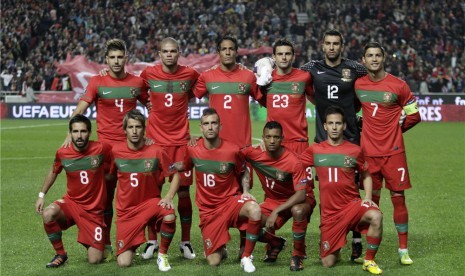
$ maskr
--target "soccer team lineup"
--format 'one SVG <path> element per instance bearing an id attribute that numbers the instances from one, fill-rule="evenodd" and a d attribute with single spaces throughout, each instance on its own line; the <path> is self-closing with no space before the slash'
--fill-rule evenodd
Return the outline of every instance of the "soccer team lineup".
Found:
<path id="1" fill-rule="evenodd" d="M 343 58 L 344 38 L 338 30 L 329 30 L 320 37 L 324 59 L 311 61 L 298 68 L 293 67 L 295 56 L 293 43 L 285 38 L 274 41 L 272 56 L 257 60 L 253 72 L 238 62 L 238 40 L 232 35 L 221 36 L 216 45 L 219 64 L 201 73 L 190 67 L 179 64 L 180 46 L 175 38 L 167 37 L 161 41 L 158 51 L 161 63 L 149 66 L 138 76 L 124 70 L 128 57 L 125 41 L 117 38 L 109 39 L 105 46 L 105 60 L 109 68 L 92 77 L 72 114 L 60 147 L 56 149 L 54 161 L 46 176 L 35 203 L 35 211 L 42 219 L 46 235 L 55 253 L 46 268 L 60 268 L 68 262 L 67 243 L 62 241 L 68 227 L 77 226 L 77 242 L 84 246 L 88 264 L 114 262 L 119 268 L 137 265 L 136 259 L 155 259 L 160 271 L 177 271 L 168 254 L 169 247 L 177 247 L 187 263 L 201 257 L 205 266 L 217 267 L 228 258 L 237 258 L 237 267 L 247 273 L 258 272 L 257 261 L 275 265 L 285 247 L 291 250 L 288 266 L 275 267 L 284 271 L 302 271 L 309 260 L 307 254 L 308 247 L 318 247 L 320 266 L 331 267 L 347 261 L 340 252 L 348 242 L 351 249 L 349 262 L 357 264 L 349 269 L 383 274 L 383 263 L 375 258 L 383 239 L 383 209 L 392 208 L 398 251 L 388 256 L 397 260 L 400 267 L 414 264 L 408 249 L 409 219 L 405 191 L 411 188 L 403 135 L 421 121 L 415 98 L 405 81 L 385 71 L 384 64 L 387 53 L 379 42 L 370 42 L 363 46 L 362 63 Z M 260 141 L 253 140 L 249 104 L 251 99 L 267 110 L 266 121 L 262 123 Z M 187 104 L 194 98 L 208 100 L 208 107 L 201 111 L 198 133 L 190 133 Z M 66 177 L 66 193 L 60 198 L 48 198 L 47 194 L 63 170 Z M 307 244 L 307 227 L 319 216 L 319 243 Z M 307 100 L 315 106 L 315 129 L 310 129 L 305 115 Z M 94 104 L 98 113 L 95 125 L 83 114 Z M 238 254 L 231 255 L 231 232 L 237 232 Z M 392 206 L 379 207 L 382 190 L 389 195 Z M 148 109 L 148 118 L 136 108 L 138 102 Z M 283 238 L 282 229 L 286 224 L 291 238 Z M 265 255 L 254 253 L 259 246 L 265 248 Z M 97 135 L 95 142 L 89 138 L 94 131 Z"/>

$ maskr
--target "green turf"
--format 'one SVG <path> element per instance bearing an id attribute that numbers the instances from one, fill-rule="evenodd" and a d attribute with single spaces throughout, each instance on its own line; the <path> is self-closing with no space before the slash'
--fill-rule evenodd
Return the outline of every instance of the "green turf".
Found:
<path id="1" fill-rule="evenodd" d="M 384 275 L 462 275 L 465 268 L 463 261 L 465 254 L 465 187 L 465 123 L 421 123 L 405 135 L 409 166 L 413 188 L 406 192 L 410 214 L 409 233 L 409 248 L 414 264 L 408 267 L 399 265 L 397 254 L 397 237 L 392 220 L 392 205 L 385 189 L 382 194 L 381 208 L 385 215 L 383 240 L 377 257 L 378 263 L 384 270 Z M 66 121 L 48 120 L 1 120 L 1 275 L 119 275 L 159 273 L 155 260 L 147 261 L 136 260 L 134 266 L 127 269 L 118 268 L 115 261 L 92 267 L 86 263 L 85 249 L 76 242 L 76 226 L 63 233 L 64 243 L 69 255 L 69 264 L 56 270 L 45 269 L 45 265 L 55 253 L 46 237 L 40 218 L 34 211 L 34 205 L 46 173 L 51 165 L 55 150 L 61 145 L 67 130 Z M 202 256 L 197 210 L 195 210 L 192 232 L 194 246 L 199 257 L 192 261 L 181 259 L 178 248 L 179 234 L 175 236 L 169 253 L 172 270 L 166 274 L 177 275 L 234 275 L 243 273 L 236 258 L 238 245 L 237 232 L 233 228 L 230 232 L 233 238 L 229 245 L 230 258 L 218 268 L 209 268 Z M 307 247 L 308 259 L 304 261 L 306 275 L 369 275 L 358 266 L 345 261 L 349 255 L 347 246 L 343 252 L 344 261 L 329 269 L 322 268 L 318 260 L 319 217 L 317 208 L 307 231 Z M 257 275 L 276 275 L 299 274 L 289 272 L 291 246 L 287 247 L 274 265 L 265 265 L 261 260 L 264 253 L 263 246 L 259 243 L 255 251 Z M 46 197 L 46 204 L 62 196 L 65 191 L 65 178 L 62 174 Z M 291 240 L 290 223 L 277 233 Z M 255 122 L 253 136 L 259 137 L 263 123 Z M 263 195 L 258 185 L 252 191 L 260 200 Z M 199 133 L 198 122 L 194 122 L 190 125 L 194 133 Z M 312 124 L 309 128 L 312 137 L 314 132 Z"/>

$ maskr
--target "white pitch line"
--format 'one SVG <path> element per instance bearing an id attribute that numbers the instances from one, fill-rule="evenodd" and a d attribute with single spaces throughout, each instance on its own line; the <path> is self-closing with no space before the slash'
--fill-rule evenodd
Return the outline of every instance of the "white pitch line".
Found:
<path id="1" fill-rule="evenodd" d="M 3 156 L 0 160 L 4 161 L 11 160 L 23 160 L 40 159 L 52 159 L 55 157 L 51 156 L 47 156 L 49 157 L 9 157 L 3 158 Z"/>
<path id="2" fill-rule="evenodd" d="M 0 128 L 0 130 L 6 130 L 19 129 L 32 128 L 41 127 L 52 126 L 56 126 L 69 125 L 67 124 L 60 123 L 58 124 L 46 124 L 34 125 L 22 126 L 18 126 L 10 127 Z"/>

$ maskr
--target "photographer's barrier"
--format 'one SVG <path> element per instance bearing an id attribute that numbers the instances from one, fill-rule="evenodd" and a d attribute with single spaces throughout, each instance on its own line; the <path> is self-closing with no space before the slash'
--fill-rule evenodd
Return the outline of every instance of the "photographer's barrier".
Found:
<path id="1" fill-rule="evenodd" d="M 465 95 L 461 94 L 441 94 L 439 95 L 431 94 L 418 96 L 417 97 L 418 106 L 422 121 L 426 121 L 437 122 L 446 121 L 465 122 Z M 0 114 L 1 118 L 16 119 L 69 119 L 71 115 L 76 107 L 76 103 L 0 103 Z M 252 120 L 258 121 L 262 121 L 266 120 L 266 109 L 255 103 L 251 103 L 250 111 Z M 206 108 L 208 104 L 189 104 L 189 119 L 200 119 L 202 110 Z M 315 110 L 313 105 L 308 102 L 306 110 L 306 115 L 309 121 L 314 121 L 315 115 Z M 96 109 L 93 104 L 88 109 L 85 115 L 92 119 L 96 119 Z M 147 117 L 149 115 L 145 107 L 139 105 L 137 108 L 141 110 Z"/>

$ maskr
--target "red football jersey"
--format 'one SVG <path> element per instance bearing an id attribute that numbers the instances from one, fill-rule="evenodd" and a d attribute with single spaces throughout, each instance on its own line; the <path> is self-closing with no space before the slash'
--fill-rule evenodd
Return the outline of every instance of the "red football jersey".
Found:
<path id="1" fill-rule="evenodd" d="M 368 165 L 365 161 L 364 156 L 360 147 L 345 140 L 343 143 L 337 146 L 330 145 L 327 141 L 312 144 L 301 156 L 301 160 L 304 166 L 314 166 L 319 179 L 320 205 L 321 217 L 325 219 L 329 218 L 342 210 L 347 203 L 360 198 L 358 187 L 355 181 L 355 169 L 362 173 L 368 169 Z"/>
<path id="2" fill-rule="evenodd" d="M 208 93 L 209 97 L 209 106 L 216 109 L 220 117 L 222 128 L 220 132 L 220 137 L 243 147 L 251 144 L 251 125 L 249 107 L 249 95 L 256 100 L 259 100 L 261 96 L 256 83 L 256 78 L 253 72 L 247 69 L 241 69 L 238 65 L 233 71 L 229 72 L 223 71 L 219 65 L 217 68 L 203 72 L 200 76 L 194 89 L 194 93 L 196 97 L 201 98 Z"/>
<path id="3" fill-rule="evenodd" d="M 69 198 L 82 206 L 84 210 L 91 212 L 100 212 L 104 210 L 106 201 L 105 166 L 111 162 L 111 147 L 107 144 L 94 141 L 89 141 L 88 148 L 83 152 L 76 151 L 73 146 L 58 149 L 55 156 L 55 160 L 53 166 L 53 172 L 59 174 L 64 168 L 67 178 L 67 192 L 64 198 Z"/>
<path id="4" fill-rule="evenodd" d="M 267 121 L 277 121 L 283 126 L 284 141 L 308 141 L 308 126 L 306 116 L 306 95 L 312 96 L 313 92 L 311 81 L 311 75 L 307 72 L 303 71 L 299 69 L 293 68 L 290 74 L 282 75 L 278 75 L 276 70 L 273 70 L 272 77 L 273 80 L 271 84 L 263 89 L 267 89 L 266 97 Z"/>
<path id="5" fill-rule="evenodd" d="M 262 151 L 259 147 L 255 148 L 251 147 L 247 147 L 242 150 L 246 160 L 252 164 L 258 176 L 265 194 L 265 197 L 275 200 L 287 201 L 296 191 L 305 190 L 313 196 L 313 191 L 308 184 L 307 176 L 305 170 L 297 156 L 292 152 L 286 149 L 280 157 L 276 159 L 271 158 L 266 151 Z"/>
<path id="6" fill-rule="evenodd" d="M 405 151 L 404 143 L 401 128 L 399 124 L 399 120 L 403 107 L 410 104 L 415 103 L 416 99 L 410 90 L 406 82 L 388 73 L 383 80 L 376 82 L 373 81 L 367 76 L 357 79 L 355 86 L 356 93 L 362 104 L 363 120 L 363 128 L 361 138 L 361 145 L 366 156 L 387 156 L 397 154 Z"/>
<path id="7" fill-rule="evenodd" d="M 164 72 L 161 63 L 157 65 L 148 67 L 142 72 L 141 76 L 145 81 L 150 90 L 150 99 L 152 106 L 149 116 L 147 128 L 147 136 L 153 138 L 158 145 L 185 145 L 189 138 L 188 105 L 189 99 L 194 97 L 192 89 L 199 75 L 197 71 L 190 67 L 179 65 L 177 72 L 172 74 Z"/>
<path id="8" fill-rule="evenodd" d="M 133 207 L 138 205 L 144 201 L 151 198 L 160 197 L 160 176 L 168 177 L 176 172 L 172 162 L 163 148 L 156 145 L 145 146 L 139 150 L 136 151 L 129 149 L 126 142 L 120 143 L 113 146 L 112 151 L 113 156 L 111 173 L 114 174 L 117 169 L 118 173 L 118 183 L 116 199 L 116 209 L 120 214 L 128 211 Z"/>
<path id="9" fill-rule="evenodd" d="M 95 103 L 97 112 L 97 132 L 99 139 L 118 142 L 126 141 L 126 137 L 123 128 L 123 119 L 126 113 L 136 107 L 137 99 L 143 103 L 146 103 L 148 99 L 147 88 L 142 78 L 127 73 L 125 78 L 121 79 L 114 78 L 109 75 L 105 76 L 95 76 L 91 78 L 84 94 L 80 99 L 90 104 Z M 130 92 L 134 87 L 139 95 L 136 100 Z"/>
<path id="10" fill-rule="evenodd" d="M 196 185 L 196 203 L 201 214 L 208 214 L 208 212 L 220 206 L 232 196 L 240 193 L 240 178 L 245 169 L 245 160 L 237 145 L 223 139 L 219 147 L 211 150 L 207 149 L 204 144 L 204 140 L 200 139 L 195 147 L 188 147 L 189 156 L 185 162 L 185 169 L 189 170 L 195 167 Z"/>

